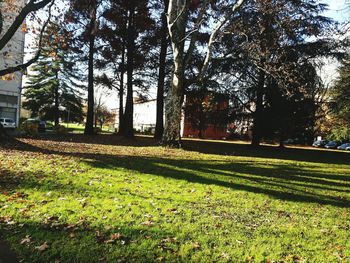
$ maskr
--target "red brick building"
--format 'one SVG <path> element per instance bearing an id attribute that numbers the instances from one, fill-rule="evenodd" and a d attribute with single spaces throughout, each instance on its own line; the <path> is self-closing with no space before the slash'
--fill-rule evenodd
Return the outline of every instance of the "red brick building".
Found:
<path id="1" fill-rule="evenodd" d="M 182 132 L 183 137 L 193 138 L 214 139 L 223 139 L 227 137 L 227 121 L 229 105 L 229 100 L 228 96 L 222 94 L 212 93 L 201 94 L 193 92 L 185 96 L 186 98 L 184 108 L 184 114 Z"/>

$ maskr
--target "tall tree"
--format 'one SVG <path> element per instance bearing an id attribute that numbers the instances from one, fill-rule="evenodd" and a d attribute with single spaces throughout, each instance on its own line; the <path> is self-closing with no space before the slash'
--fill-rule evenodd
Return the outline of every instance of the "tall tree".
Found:
<path id="1" fill-rule="evenodd" d="M 107 86 L 116 87 L 119 91 L 119 133 L 127 137 L 134 137 L 133 120 L 133 104 L 134 94 L 136 90 L 135 86 L 142 88 L 144 82 L 147 78 L 145 72 L 148 71 L 147 66 L 153 36 L 152 31 L 155 23 L 151 17 L 150 8 L 147 0 L 140 1 L 110 0 L 109 5 L 103 13 L 104 20 L 104 24 L 102 28 L 103 35 L 102 39 L 109 45 L 104 46 L 101 53 L 102 60 L 100 64 L 101 68 L 108 69 L 114 69 L 103 77 Z M 125 110 L 123 111 L 124 106 L 123 99 L 125 93 L 124 88 L 124 73 L 126 73 L 126 97 Z M 115 81 L 117 76 L 120 81 Z"/>
<path id="2" fill-rule="evenodd" d="M 161 139 L 163 135 L 164 127 L 164 92 L 166 72 L 166 64 L 168 45 L 168 36 L 167 19 L 166 15 L 168 8 L 169 4 L 169 0 L 163 0 L 164 7 L 164 11 L 161 15 L 161 43 L 159 59 L 158 83 L 157 86 L 157 111 L 156 116 L 155 139 Z"/>
<path id="3" fill-rule="evenodd" d="M 73 112 L 72 116 L 72 120 L 78 120 L 82 118 L 82 102 L 81 95 L 78 89 L 81 88 L 77 83 L 78 82 L 79 74 L 74 62 L 70 61 L 70 54 L 68 50 L 67 42 L 64 33 L 57 23 L 50 23 L 45 31 L 42 39 L 43 43 L 42 50 L 37 62 L 33 65 L 28 76 L 28 82 L 24 89 L 25 89 L 24 95 L 25 99 L 23 106 L 31 111 L 33 117 L 41 116 L 44 119 L 54 120 L 55 126 L 59 125 L 59 120 L 61 113 L 60 108 L 65 107 Z"/>
<path id="4" fill-rule="evenodd" d="M 95 58 L 99 29 L 99 21 L 98 12 L 103 3 L 99 0 L 95 0 L 81 1 L 75 0 L 70 2 L 70 8 L 66 15 L 66 22 L 68 22 L 68 29 L 71 33 L 71 45 L 74 46 L 76 52 L 81 55 L 81 63 L 86 63 L 88 72 L 87 77 L 87 88 L 88 94 L 87 105 L 87 115 L 85 128 L 84 132 L 86 135 L 90 135 L 94 134 L 94 77 Z"/>
<path id="5" fill-rule="evenodd" d="M 240 11 L 239 15 L 234 17 L 226 29 L 228 33 L 224 38 L 225 46 L 221 49 L 226 50 L 224 54 L 226 69 L 232 69 L 235 99 L 242 102 L 242 110 L 249 111 L 253 121 L 252 134 L 253 132 L 252 145 L 258 146 L 264 134 L 264 124 L 267 118 L 265 114 L 269 109 L 271 102 L 267 100 L 267 93 L 273 94 L 273 99 L 278 93 L 282 102 L 284 98 L 293 99 L 300 98 L 297 95 L 307 82 L 314 83 L 315 78 L 309 74 L 309 79 L 305 81 L 306 76 L 300 73 L 311 64 L 313 59 L 319 56 L 332 55 L 332 46 L 329 40 L 320 38 L 332 21 L 328 18 L 321 15 L 326 10 L 326 5 L 311 0 L 291 1 L 260 0 L 258 1 L 247 1 L 246 5 Z M 277 89 L 277 92 L 270 93 L 270 89 Z M 288 112 L 280 109 L 279 113 Z M 279 135 L 284 136 L 282 130 Z M 300 89 L 294 87 L 299 85 Z M 285 103 L 286 108 L 289 103 Z"/>
<path id="6" fill-rule="evenodd" d="M 126 47 L 127 51 L 127 64 L 126 68 L 127 78 L 127 91 L 126 104 L 125 111 L 123 119 L 124 123 L 123 127 L 124 131 L 124 136 L 131 139 L 134 135 L 133 124 L 133 114 L 134 110 L 133 99 L 133 83 L 134 61 L 134 55 L 136 36 L 136 26 L 135 22 L 136 4 L 133 0 L 128 3 L 127 7 L 128 11 L 127 22 L 127 37 L 126 35 L 127 43 Z"/>
<path id="7" fill-rule="evenodd" d="M 97 68 L 105 73 L 95 78 L 96 82 L 107 87 L 112 90 L 117 90 L 119 97 L 119 109 L 118 134 L 123 135 L 124 113 L 125 76 L 126 60 L 126 38 L 125 38 L 127 26 L 127 11 L 125 7 L 121 5 L 121 2 L 112 0 L 109 7 L 105 9 L 102 15 L 103 17 L 103 21 L 101 29 L 101 40 L 105 43 L 101 49 L 97 62 Z"/>
<path id="8" fill-rule="evenodd" d="M 222 33 L 222 29 L 227 23 L 231 17 L 243 4 L 244 0 L 230 1 L 214 1 L 206 0 L 202 1 L 170 0 L 167 19 L 169 32 L 173 51 L 174 73 L 170 89 L 168 93 L 165 119 L 165 128 L 162 141 L 164 145 L 177 147 L 180 146 L 180 132 L 181 112 L 185 86 L 185 75 L 186 69 L 191 60 L 198 41 L 199 32 L 200 28 L 205 20 L 210 20 L 207 13 L 210 12 L 213 19 L 217 21 L 213 26 L 209 27 L 210 36 L 206 46 L 206 52 L 204 60 L 199 67 L 199 71 L 197 75 L 198 83 L 202 82 L 206 75 L 213 56 L 213 49 L 215 44 L 219 39 Z M 185 44 L 187 40 L 189 41 L 187 46 Z M 185 51 L 185 46 L 189 47 Z"/>
<path id="9" fill-rule="evenodd" d="M 332 132 L 333 139 L 342 140 L 350 140 L 350 60 L 348 59 L 343 62 L 338 71 L 339 75 L 332 89 L 331 94 L 333 102 L 332 103 L 332 117 L 334 121 L 334 126 Z"/>

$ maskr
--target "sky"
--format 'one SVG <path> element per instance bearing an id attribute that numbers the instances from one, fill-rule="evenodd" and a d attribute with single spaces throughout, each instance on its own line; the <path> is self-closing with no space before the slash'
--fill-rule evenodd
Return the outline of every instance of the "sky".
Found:
<path id="1" fill-rule="evenodd" d="M 328 4 L 329 6 L 329 11 L 326 12 L 326 15 L 340 22 L 344 22 L 348 20 L 349 20 L 349 11 L 347 11 L 346 6 L 346 1 L 348 0 L 324 0 L 323 2 Z"/>
<path id="2" fill-rule="evenodd" d="M 324 14 L 327 16 L 332 18 L 336 21 L 342 23 L 350 21 L 349 16 L 350 18 L 350 10 L 349 5 L 348 3 L 348 8 L 346 3 L 350 1 L 350 0 L 324 0 L 323 2 L 329 5 L 329 10 Z M 335 60 L 330 59 L 326 59 L 324 60 L 325 66 L 320 73 L 321 76 L 325 84 L 325 85 L 329 85 L 336 79 L 338 75 L 337 72 L 337 68 L 339 67 L 339 63 Z"/>
<path id="3" fill-rule="evenodd" d="M 323 0 L 323 2 L 329 5 L 328 11 L 324 14 L 327 16 L 332 18 L 340 23 L 344 22 L 349 21 L 350 14 L 350 10 L 346 8 L 346 2 L 350 0 Z M 110 91 L 106 92 L 107 90 L 97 89 L 96 94 L 98 98 L 102 93 L 102 99 L 106 105 L 110 109 L 116 109 L 118 106 L 118 96 L 117 92 Z M 326 83 L 331 82 L 337 76 L 336 71 L 338 65 L 335 61 L 329 60 L 325 60 L 326 65 L 321 74 Z M 156 92 L 154 89 L 150 91 L 149 96 L 150 99 L 154 99 L 156 96 Z M 32 36 L 28 35 L 26 41 L 28 43 L 32 41 Z M 58 0 L 59 3 L 62 0 Z"/>

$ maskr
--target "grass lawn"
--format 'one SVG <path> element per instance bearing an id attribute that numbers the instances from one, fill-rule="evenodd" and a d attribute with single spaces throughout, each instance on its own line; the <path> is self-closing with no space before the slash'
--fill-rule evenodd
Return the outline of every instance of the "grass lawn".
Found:
<path id="1" fill-rule="evenodd" d="M 71 123 L 61 123 L 59 124 L 69 129 L 73 133 L 80 133 L 80 134 L 84 133 L 85 125 L 81 124 Z M 102 131 L 102 133 L 113 133 L 110 131 L 108 126 L 103 126 Z"/>
<path id="2" fill-rule="evenodd" d="M 112 135 L 103 135 L 96 137 L 86 137 L 76 134 L 58 138 L 44 137 L 37 139 L 22 138 L 0 147 L 0 233 L 24 262 L 236 262 L 350 262 L 350 154 L 346 153 L 305 149 L 280 149 L 267 146 L 257 150 L 248 145 L 218 142 L 184 141 L 184 150 L 158 148 L 151 138 L 138 138 L 134 141 L 127 141 Z"/>

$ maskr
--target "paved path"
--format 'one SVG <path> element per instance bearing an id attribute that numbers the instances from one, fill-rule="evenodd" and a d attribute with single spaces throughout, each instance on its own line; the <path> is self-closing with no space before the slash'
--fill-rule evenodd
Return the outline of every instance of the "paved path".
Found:
<path id="1" fill-rule="evenodd" d="M 15 254 L 10 248 L 7 243 L 0 239 L 0 263 L 19 263 L 19 260 L 18 260 L 16 255 Z"/>

